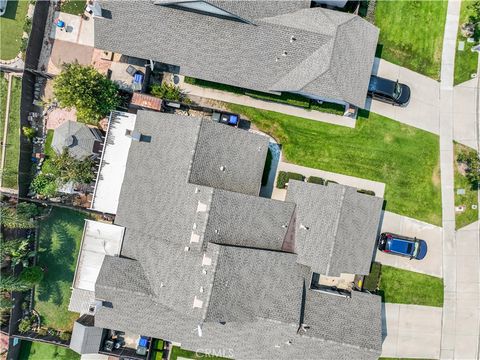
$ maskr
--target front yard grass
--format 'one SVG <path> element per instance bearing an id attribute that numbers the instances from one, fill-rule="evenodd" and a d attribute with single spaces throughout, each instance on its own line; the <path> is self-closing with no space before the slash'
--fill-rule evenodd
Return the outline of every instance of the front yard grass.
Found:
<path id="1" fill-rule="evenodd" d="M 443 289 L 443 281 L 441 278 L 405 270 L 383 265 L 381 268 L 381 273 L 379 291 L 382 296 L 382 300 L 387 303 L 413 304 L 429 306 L 442 307 L 444 298 Z"/>
<path id="2" fill-rule="evenodd" d="M 455 206 L 463 205 L 466 207 L 465 211 L 456 213 L 456 229 L 459 229 L 478 220 L 478 187 L 473 186 L 468 180 L 467 177 L 460 172 L 456 159 L 461 152 L 468 151 L 474 151 L 474 150 L 455 142 L 454 147 L 454 159 L 455 202 Z M 457 189 L 465 189 L 465 195 L 457 195 Z M 477 209 L 472 209 L 472 205 L 477 205 Z"/>
<path id="3" fill-rule="evenodd" d="M 447 1 L 443 0 L 437 1 L 377 1 L 375 12 L 375 25 L 380 28 L 379 46 L 377 54 L 386 60 L 438 80 L 440 73 L 444 28 L 446 16 Z"/>
<path id="4" fill-rule="evenodd" d="M 8 85 L 8 80 L 4 77 L 4 73 L 0 71 L 0 138 L 3 142 L 4 128 L 5 119 L 6 103 Z M 0 148 L 0 158 L 3 151 L 3 147 L 1 145 Z"/>
<path id="5" fill-rule="evenodd" d="M 198 352 L 191 351 L 175 346 L 173 346 L 172 350 L 171 348 L 170 360 L 177 360 L 177 358 L 195 359 L 200 359 L 221 360 L 227 360 L 227 358 L 217 356 L 213 355 L 205 354 Z"/>
<path id="6" fill-rule="evenodd" d="M 0 59 L 5 60 L 9 60 L 13 59 L 18 55 L 22 41 L 23 32 L 23 28 L 29 4 L 29 1 L 24 0 L 20 1 L 16 0 L 8 0 L 5 14 L 0 19 Z"/>
<path id="7" fill-rule="evenodd" d="M 61 208 L 54 207 L 48 217 L 40 222 L 40 232 L 38 254 L 38 265 L 45 268 L 45 277 L 35 290 L 35 308 L 41 316 L 43 326 L 71 332 L 74 321 L 78 318 L 78 314 L 67 311 L 71 293 L 71 287 L 74 275 L 84 224 L 84 219 L 89 217 L 85 213 Z"/>
<path id="8" fill-rule="evenodd" d="M 459 27 L 457 37 L 455 61 L 454 84 L 456 85 L 471 79 L 471 74 L 476 73 L 478 64 L 478 52 L 472 52 L 471 49 L 476 43 L 469 43 L 466 38 L 462 35 L 460 27 L 464 23 L 468 22 L 469 16 L 472 15 L 472 10 L 467 6 L 473 2 L 468 0 L 463 0 L 461 4 Z M 458 50 L 459 41 L 464 41 L 465 47 L 463 51 Z M 478 40 L 480 38 L 479 29 L 473 37 Z"/>
<path id="9" fill-rule="evenodd" d="M 281 143 L 284 159 L 295 164 L 382 182 L 386 183 L 385 197 L 387 210 L 437 225 L 441 225 L 441 198 L 439 168 L 439 138 L 434 134 L 394 121 L 373 113 L 366 115 L 363 111 L 359 115 L 355 129 L 310 120 L 273 112 L 232 104 L 226 104 L 231 111 L 241 114 L 251 120 L 256 127 L 272 136 Z"/>
<path id="10" fill-rule="evenodd" d="M 75 360 L 80 359 L 80 355 L 68 348 L 53 345 L 44 343 L 37 342 L 33 342 L 22 340 L 21 343 L 21 348 L 19 358 L 19 360 L 45 360 L 49 359 L 62 360 Z"/>
<path id="11" fill-rule="evenodd" d="M 18 167 L 20 152 L 20 112 L 21 90 L 21 79 L 17 77 L 12 77 L 12 86 L 10 100 L 9 118 L 6 143 L 5 163 L 2 178 L 2 186 L 9 188 L 17 188 Z M 3 137 L 3 132 L 0 136 Z"/>

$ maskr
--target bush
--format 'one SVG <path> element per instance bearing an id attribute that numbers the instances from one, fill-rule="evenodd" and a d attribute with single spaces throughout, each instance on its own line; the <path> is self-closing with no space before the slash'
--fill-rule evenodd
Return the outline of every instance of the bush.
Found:
<path id="1" fill-rule="evenodd" d="M 20 202 L 22 203 L 18 203 L 16 210 L 17 210 L 17 214 L 24 217 L 24 218 L 29 219 L 34 218 L 40 214 L 40 212 L 38 208 L 35 204 L 26 202 Z"/>
<path id="2" fill-rule="evenodd" d="M 48 334 L 48 330 L 44 328 L 40 328 L 39 330 L 38 328 L 37 334 L 41 336 L 46 336 Z"/>
<path id="3" fill-rule="evenodd" d="M 273 157 L 270 148 L 269 148 L 267 152 L 266 160 L 263 172 L 261 184 L 262 186 L 266 186 L 268 182 L 268 179 L 271 168 Z"/>
<path id="4" fill-rule="evenodd" d="M 325 185 L 327 185 L 331 183 L 336 184 L 338 184 L 338 182 L 331 180 L 326 180 Z"/>
<path id="5" fill-rule="evenodd" d="M 28 332 L 31 329 L 32 325 L 33 322 L 31 317 L 26 317 L 21 320 L 19 324 L 18 330 L 22 333 Z"/>
<path id="6" fill-rule="evenodd" d="M 325 184 L 325 180 L 323 178 L 314 176 L 310 176 L 307 181 L 309 183 L 324 185 Z"/>
<path id="7" fill-rule="evenodd" d="M 466 176 L 469 181 L 473 187 L 477 187 L 480 180 L 480 160 L 476 151 L 474 150 L 466 150 L 460 152 L 457 157 L 457 162 L 466 164 L 467 166 L 466 172 Z"/>
<path id="8" fill-rule="evenodd" d="M 363 288 L 364 290 L 368 290 L 370 292 L 375 292 L 378 288 L 381 272 L 381 264 L 377 262 L 373 262 L 375 263 L 372 263 L 370 274 L 364 277 L 363 284 Z"/>
<path id="9" fill-rule="evenodd" d="M 32 27 L 32 19 L 27 16 L 25 19 L 24 25 L 23 26 L 23 30 L 25 33 L 30 34 Z"/>
<path id="10" fill-rule="evenodd" d="M 295 180 L 304 181 L 305 177 L 302 175 L 297 173 L 280 171 L 277 178 L 277 182 L 276 186 L 280 189 L 284 189 L 287 185 L 290 179 L 291 180 Z"/>
<path id="11" fill-rule="evenodd" d="M 59 334 L 59 338 L 64 341 L 69 341 L 71 337 L 71 333 L 67 332 L 63 332 Z"/>
<path id="12" fill-rule="evenodd" d="M 35 137 L 36 133 L 36 130 L 31 127 L 25 126 L 23 126 L 22 129 L 24 135 L 27 139 L 31 140 Z"/>
<path id="13" fill-rule="evenodd" d="M 370 190 L 360 189 L 358 189 L 357 192 L 360 193 L 368 195 L 375 196 L 375 192 Z"/>
<path id="14" fill-rule="evenodd" d="M 37 285 L 43 279 L 44 273 L 42 269 L 38 266 L 33 266 L 27 268 L 22 271 L 19 277 L 21 281 L 22 281 L 28 284 L 31 284 L 31 286 Z"/>
<path id="15" fill-rule="evenodd" d="M 55 176 L 48 174 L 40 173 L 32 180 L 31 187 L 34 192 L 40 195 L 48 197 L 54 197 L 57 193 L 57 184 Z"/>
<path id="16" fill-rule="evenodd" d="M 190 101 L 187 97 L 182 91 L 179 87 L 172 84 L 163 83 L 161 84 L 153 84 L 150 89 L 150 93 L 154 96 L 163 99 L 181 102 L 186 103 L 190 103 Z"/>

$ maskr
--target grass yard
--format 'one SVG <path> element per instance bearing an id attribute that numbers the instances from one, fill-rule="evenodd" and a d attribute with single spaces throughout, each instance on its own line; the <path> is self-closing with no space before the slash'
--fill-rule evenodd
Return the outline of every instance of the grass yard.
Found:
<path id="1" fill-rule="evenodd" d="M 21 348 L 19 358 L 19 360 L 54 360 L 75 360 L 80 359 L 80 355 L 76 353 L 68 348 L 37 342 L 33 342 L 22 340 L 21 343 Z"/>
<path id="2" fill-rule="evenodd" d="M 78 318 L 78 314 L 69 312 L 68 308 L 71 292 L 71 287 L 73 279 L 84 225 L 84 219 L 89 216 L 81 212 L 54 207 L 49 216 L 40 223 L 40 232 L 38 256 L 38 265 L 46 268 L 44 280 L 36 287 L 35 296 L 35 309 L 40 313 L 43 325 L 57 329 L 71 331 L 74 321 Z"/>
<path id="3" fill-rule="evenodd" d="M 472 10 L 467 6 L 473 2 L 468 0 L 462 0 L 459 25 L 457 37 L 457 46 L 456 50 L 455 61 L 454 84 L 456 85 L 471 79 L 471 74 L 476 73 L 478 64 L 478 52 L 473 52 L 470 50 L 476 43 L 468 43 L 466 38 L 462 36 L 460 28 L 462 24 L 468 22 L 469 16 L 472 15 Z M 463 51 L 458 51 L 458 46 L 460 41 L 464 42 L 465 47 Z M 480 39 L 480 34 L 478 29 L 477 33 L 473 35 L 476 40 Z"/>
<path id="4" fill-rule="evenodd" d="M 29 1 L 24 0 L 20 1 L 16 0 L 9 0 L 7 3 L 6 13 L 0 18 L 0 59 L 5 60 L 9 60 L 15 58 L 20 51 L 20 47 L 22 42 L 23 28 L 29 4 Z"/>
<path id="5" fill-rule="evenodd" d="M 178 357 L 189 359 L 200 359 L 221 360 L 226 360 L 227 358 L 211 355 L 207 354 L 199 353 L 192 351 L 186 350 L 176 346 L 174 346 L 171 351 L 170 358 L 170 360 L 177 360 Z"/>
<path id="6" fill-rule="evenodd" d="M 83 13 L 85 9 L 86 3 L 86 1 L 78 0 L 64 0 L 61 6 L 61 11 L 67 13 L 74 15 L 79 15 Z"/>
<path id="7" fill-rule="evenodd" d="M 447 1 L 443 0 L 435 1 L 428 1 L 417 0 L 413 1 L 377 1 L 375 12 L 375 25 L 380 28 L 379 45 L 377 55 L 386 60 L 438 80 L 440 75 L 441 58 L 447 5 Z"/>
<path id="8" fill-rule="evenodd" d="M 0 138 L 3 142 L 4 126 L 5 120 L 6 102 L 7 94 L 8 82 L 6 78 L 4 77 L 4 73 L 0 71 Z M 4 148 L 0 146 L 0 159 L 3 149 Z"/>
<path id="9" fill-rule="evenodd" d="M 455 198 L 455 206 L 464 205 L 466 206 L 466 210 L 460 213 L 456 213 L 456 229 L 459 229 L 478 220 L 478 188 L 473 187 L 466 177 L 459 170 L 459 169 L 456 159 L 454 164 Z M 457 143 L 454 144 L 455 153 L 455 159 L 463 151 L 475 151 L 465 146 Z M 459 195 L 456 193 L 457 189 L 465 189 L 465 195 Z M 477 205 L 477 209 L 472 209 L 472 205 Z"/>
<path id="10" fill-rule="evenodd" d="M 284 159 L 295 164 L 387 183 L 385 197 L 387 210 L 431 223 L 437 225 L 441 225 L 441 198 L 439 168 L 439 138 L 435 135 L 400 123 L 372 113 L 367 117 L 360 112 L 355 129 L 299 118 L 279 113 L 231 104 L 227 104 L 228 108 L 249 118 L 256 127 L 274 137 L 282 146 Z"/>
<path id="11" fill-rule="evenodd" d="M 382 300 L 387 303 L 413 304 L 418 305 L 443 307 L 443 280 L 440 278 L 405 270 L 383 265 L 381 268 L 381 273 L 379 289 L 382 296 Z"/>
<path id="12" fill-rule="evenodd" d="M 18 167 L 20 152 L 20 112 L 21 90 L 21 79 L 16 77 L 12 77 L 12 85 L 10 101 L 9 118 L 6 146 L 5 163 L 4 170 L 2 176 L 3 177 L 2 186 L 9 188 L 17 188 Z M 3 138 L 3 131 L 1 135 Z"/>

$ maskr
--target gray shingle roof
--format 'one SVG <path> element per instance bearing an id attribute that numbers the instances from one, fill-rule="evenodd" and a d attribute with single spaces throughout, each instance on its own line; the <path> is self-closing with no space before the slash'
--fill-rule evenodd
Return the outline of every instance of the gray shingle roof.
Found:
<path id="1" fill-rule="evenodd" d="M 94 354 L 98 353 L 102 339 L 103 332 L 103 328 L 93 326 L 94 322 L 93 316 L 85 314 L 81 317 L 74 323 L 71 340 L 70 341 L 70 348 L 80 354 Z"/>
<path id="2" fill-rule="evenodd" d="M 299 255 L 298 262 L 312 267 L 312 271 L 329 276 L 338 276 L 342 273 L 359 274 L 365 275 L 369 274 L 381 212 L 383 199 L 373 196 L 358 193 L 356 189 L 332 183 L 327 186 L 312 184 L 290 180 L 286 200 L 297 204 L 297 214 L 296 251 Z"/>
<path id="3" fill-rule="evenodd" d="M 284 244 L 290 224 L 293 220 L 295 205 L 290 203 L 219 190 L 215 189 L 213 195 L 207 225 L 204 236 L 205 241 L 221 244 L 275 250 L 289 251 Z"/>
<path id="4" fill-rule="evenodd" d="M 84 124 L 73 121 L 66 121 L 55 129 L 52 141 L 52 148 L 59 154 L 63 152 L 64 148 L 68 149 L 70 155 L 78 159 L 83 159 L 90 156 L 94 153 L 94 147 L 95 143 L 100 141 L 101 139 L 95 136 L 93 130 Z"/>
<path id="5" fill-rule="evenodd" d="M 95 47 L 137 57 L 159 61 L 178 66 L 181 74 L 203 79 L 261 91 L 294 91 L 318 97 L 340 100 L 362 107 L 364 106 L 378 38 L 378 29 L 357 16 L 320 8 L 306 8 L 307 1 L 291 1 L 277 8 L 268 1 L 214 2 L 218 6 L 253 20 L 254 25 L 237 22 L 157 5 L 149 1 L 104 1 L 101 5 L 112 14 L 110 19 L 95 19 Z M 190 24 L 196 24 L 193 32 Z"/>
<path id="6" fill-rule="evenodd" d="M 363 308 L 372 316 L 377 316 L 375 301 L 351 302 L 339 311 L 329 308 L 338 304 L 334 301 L 325 301 L 323 311 L 332 313 L 330 326 L 349 321 L 356 322 L 352 332 L 333 329 L 330 337 L 323 336 L 330 328 L 323 324 L 312 326 L 310 333 L 298 333 L 301 319 L 322 322 L 321 316 L 305 312 L 313 311 L 306 295 L 312 291 L 304 286 L 310 281 L 311 269 L 300 263 L 296 254 L 277 251 L 285 250 L 286 238 L 291 251 L 295 245 L 288 233 L 295 229 L 296 204 L 289 202 L 281 202 L 252 196 L 248 187 L 229 179 L 223 186 L 240 192 L 233 192 L 190 183 L 189 173 L 194 166 L 196 152 L 207 143 L 208 153 L 215 154 L 214 142 L 218 148 L 245 154 L 250 154 L 244 147 L 263 145 L 265 140 L 247 132 L 241 133 L 225 125 L 212 123 L 205 126 L 200 119 L 167 114 L 139 111 L 134 127 L 148 140 L 131 143 L 115 223 L 126 227 L 121 257 L 105 257 L 95 288 L 96 297 L 112 305 L 99 308 L 95 315 L 95 326 L 132 332 L 178 342 L 185 348 L 194 350 L 201 347 L 232 349 L 231 357 L 238 359 L 256 358 L 301 359 L 317 358 L 374 359 L 380 354 L 376 341 L 381 338 L 381 331 L 366 323 L 372 320 L 357 312 Z M 256 161 L 246 161 L 248 168 L 242 169 L 240 162 L 233 167 L 242 180 L 255 178 L 260 183 L 264 160 L 253 155 Z M 362 325 L 373 330 L 356 341 L 356 329 Z M 206 135 L 201 131 L 222 135 L 222 139 L 228 139 L 228 145 Z M 211 171 L 208 165 L 195 170 Z M 242 141 L 231 138 L 231 134 L 237 134 Z M 260 246 L 274 251 L 255 248 Z M 199 338 L 198 326 L 203 334 Z"/>

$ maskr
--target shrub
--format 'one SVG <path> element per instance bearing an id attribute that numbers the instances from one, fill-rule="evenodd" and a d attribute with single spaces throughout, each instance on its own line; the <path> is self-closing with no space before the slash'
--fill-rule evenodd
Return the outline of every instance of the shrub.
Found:
<path id="1" fill-rule="evenodd" d="M 172 84 L 163 83 L 161 84 L 153 84 L 150 89 L 150 93 L 154 96 L 159 98 L 186 103 L 188 103 L 191 101 L 187 97 L 182 91 L 179 87 Z"/>
<path id="2" fill-rule="evenodd" d="M 22 202 L 17 205 L 17 212 L 20 216 L 24 216 L 27 220 L 28 219 L 34 218 L 40 214 L 40 212 L 37 206 L 32 203 Z"/>
<path id="3" fill-rule="evenodd" d="M 277 182 L 276 186 L 280 189 L 284 189 L 287 185 L 290 179 L 291 180 L 295 180 L 304 181 L 305 177 L 302 175 L 297 173 L 280 171 L 277 178 Z"/>
<path id="4" fill-rule="evenodd" d="M 40 328 L 40 330 L 39 328 L 37 332 L 38 334 L 38 335 L 42 336 L 46 336 L 48 334 L 48 330 L 44 328 Z"/>
<path id="5" fill-rule="evenodd" d="M 327 185 L 331 183 L 336 184 L 338 184 L 338 182 L 331 180 L 326 180 L 325 185 Z"/>
<path id="6" fill-rule="evenodd" d="M 27 268 L 22 271 L 19 277 L 21 281 L 22 281 L 28 284 L 31 284 L 31 286 L 37 285 L 43 278 L 44 274 L 42 269 L 38 266 L 33 266 Z"/>
<path id="7" fill-rule="evenodd" d="M 380 278 L 381 270 L 381 264 L 377 262 L 373 262 L 375 263 L 372 263 L 370 274 L 364 277 L 363 284 L 363 289 L 371 292 L 375 292 L 378 288 Z"/>
<path id="8" fill-rule="evenodd" d="M 268 179 L 271 168 L 273 157 L 270 148 L 269 148 L 267 152 L 266 160 L 263 172 L 261 184 L 262 186 L 266 186 L 268 182 Z"/>
<path id="9" fill-rule="evenodd" d="M 307 181 L 309 183 L 324 185 L 325 184 L 325 180 L 323 178 L 314 176 L 310 176 Z"/>
<path id="10" fill-rule="evenodd" d="M 375 196 L 375 192 L 370 190 L 360 189 L 358 189 L 357 192 L 360 193 L 369 195 L 374 196 Z"/>
<path id="11" fill-rule="evenodd" d="M 36 130 L 31 127 L 25 126 L 23 126 L 22 129 L 22 131 L 24 135 L 27 139 L 31 140 L 35 137 L 36 133 Z"/>
<path id="12" fill-rule="evenodd" d="M 463 163 L 467 165 L 466 176 L 469 181 L 472 185 L 472 186 L 476 187 L 480 181 L 480 160 L 476 151 L 474 150 L 464 150 L 459 153 L 457 157 L 457 162 Z"/>
<path id="13" fill-rule="evenodd" d="M 57 193 L 57 184 L 55 176 L 49 174 L 39 173 L 33 180 L 31 184 L 31 189 L 36 193 L 48 197 L 54 197 Z"/>
<path id="14" fill-rule="evenodd" d="M 64 341 L 69 341 L 71 337 L 71 333 L 67 332 L 63 332 L 59 334 L 59 338 Z"/>
<path id="15" fill-rule="evenodd" d="M 25 19 L 24 25 L 23 26 L 23 30 L 25 33 L 30 34 L 32 27 L 32 19 L 27 16 Z"/>
<path id="16" fill-rule="evenodd" d="M 19 324 L 18 330 L 22 333 L 28 332 L 31 328 L 33 322 L 31 317 L 26 317 L 22 319 Z"/>

